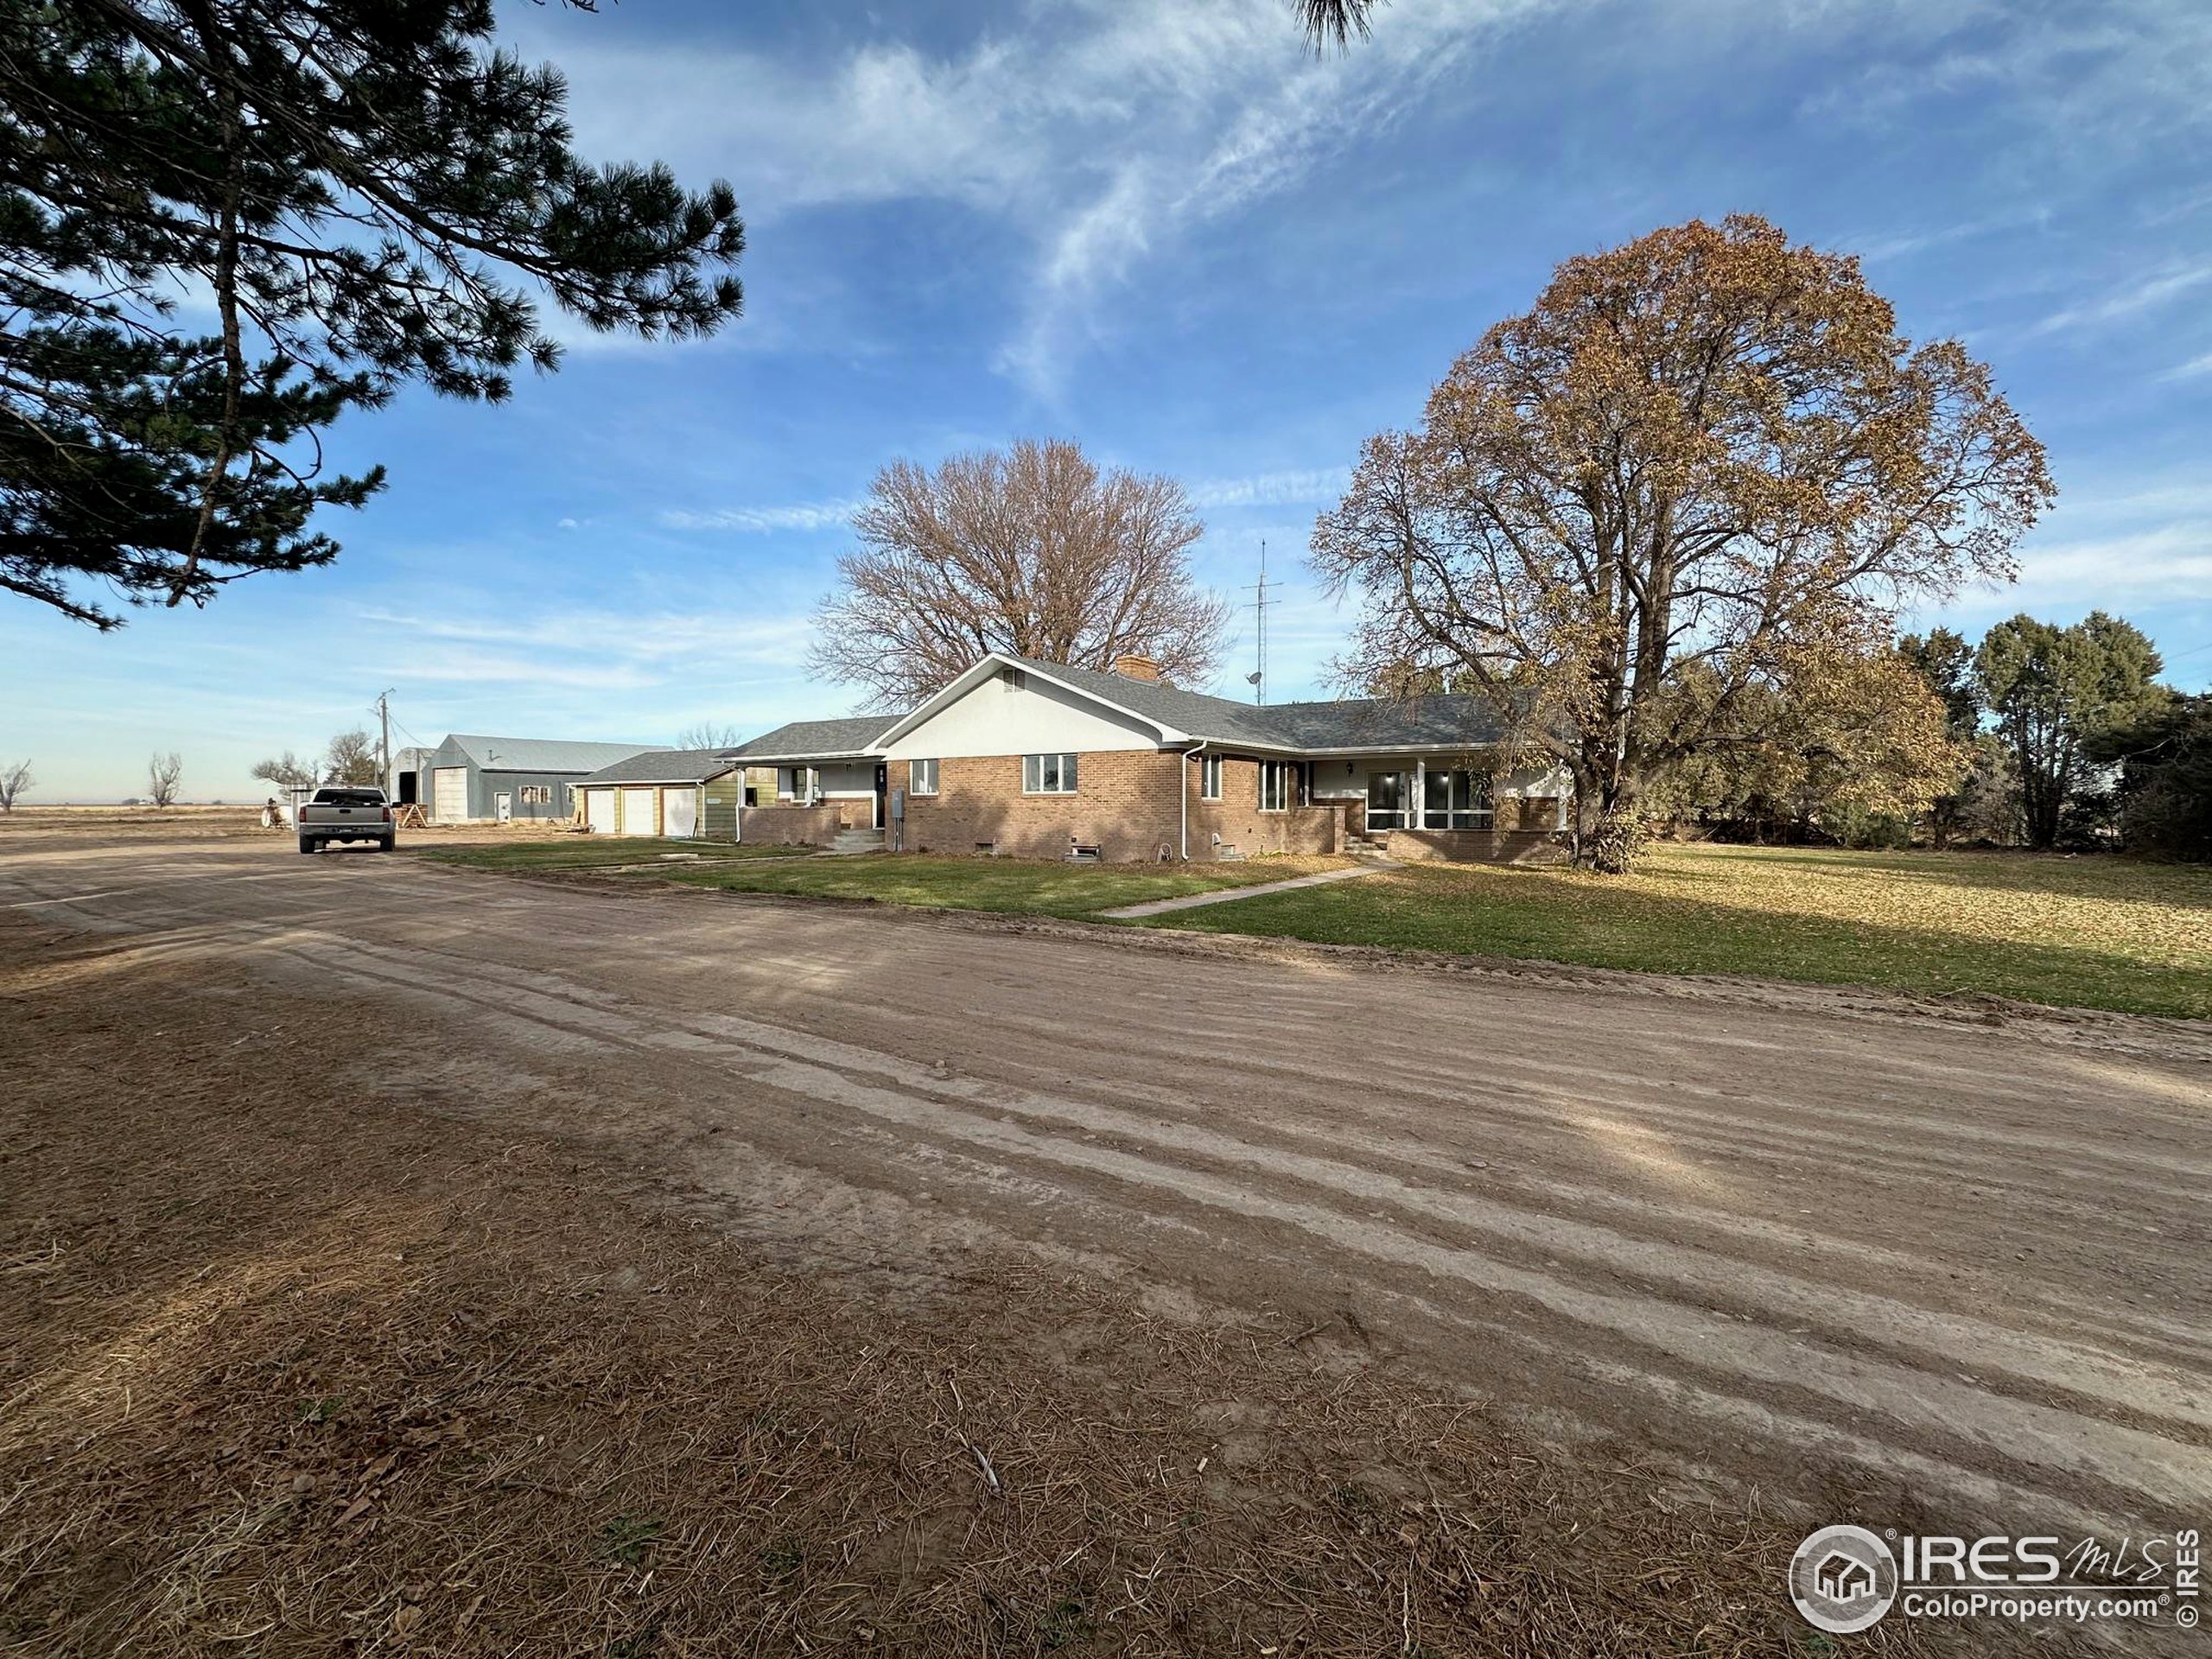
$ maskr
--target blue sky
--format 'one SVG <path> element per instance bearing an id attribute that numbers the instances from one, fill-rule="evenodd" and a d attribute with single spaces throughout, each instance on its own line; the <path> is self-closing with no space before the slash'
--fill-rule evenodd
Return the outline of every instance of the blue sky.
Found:
<path id="1" fill-rule="evenodd" d="M 1022 4 L 743 7 L 628 2 L 594 15 L 517 5 L 501 14 L 511 42 L 566 70 L 581 149 L 595 159 L 664 158 L 689 180 L 729 179 L 747 217 L 747 317 L 715 341 L 649 347 L 560 327 L 569 360 L 496 410 L 410 395 L 340 429 L 340 458 L 389 464 L 392 484 L 365 512 L 330 518 L 346 550 L 330 571 L 238 583 L 205 613 L 143 612 L 105 639 L 22 601 L 0 601 L 0 758 L 31 757 L 46 800 L 138 793 L 150 749 L 180 750 L 191 796 L 251 797 L 250 764 L 285 747 L 316 750 L 391 686 L 403 741 L 461 731 L 664 742 L 699 717 L 757 730 L 795 715 L 845 711 L 852 695 L 804 678 L 810 614 L 844 544 L 843 515 L 881 464 L 1039 435 L 1076 436 L 1098 458 L 1179 476 L 1209 523 L 1199 571 L 1224 590 L 1251 582 L 1262 537 L 1287 588 L 1270 625 L 1274 695 L 1320 693 L 1345 623 L 1303 569 L 1305 539 L 1369 432 L 1416 421 L 1428 387 L 1491 321 L 1526 307 L 1558 260 L 1696 215 L 1762 212 L 1801 239 L 1859 254 L 1914 338 L 1956 334 L 1986 360 L 2049 450 L 2062 501 L 2025 544 L 2018 587 L 1967 594 L 1936 619 L 1974 630 L 2021 608 L 2066 621 L 2101 605 L 2147 627 L 2185 687 L 2212 677 L 2212 10 L 2199 0 L 1395 0 L 1350 56 L 1313 60 L 1277 0 L 1033 0 Z M 1250 666 L 1248 623 L 1224 665 L 1224 690 Z"/>

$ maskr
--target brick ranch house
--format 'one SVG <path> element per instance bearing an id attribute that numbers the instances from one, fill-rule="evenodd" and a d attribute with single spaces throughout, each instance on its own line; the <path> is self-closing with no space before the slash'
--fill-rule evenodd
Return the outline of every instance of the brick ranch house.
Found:
<path id="1" fill-rule="evenodd" d="M 1569 783 L 1557 769 L 1503 769 L 1497 721 L 1477 698 L 1439 695 L 1407 706 L 1370 698 L 1257 706 L 1185 690 L 1162 681 L 1149 659 L 1123 657 L 1110 673 L 993 653 L 904 716 L 793 723 L 732 750 L 638 756 L 630 769 L 659 772 L 658 787 L 699 790 L 699 809 L 660 810 L 656 823 L 696 822 L 704 834 L 778 842 L 879 841 L 887 850 L 1150 862 L 1382 846 L 1395 857 L 1531 862 L 1561 855 Z M 610 776 L 585 780 L 589 791 L 623 781 Z"/>

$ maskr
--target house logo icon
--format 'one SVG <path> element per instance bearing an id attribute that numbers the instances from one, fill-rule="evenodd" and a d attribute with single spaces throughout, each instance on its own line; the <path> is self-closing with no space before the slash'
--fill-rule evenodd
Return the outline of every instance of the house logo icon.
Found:
<path id="1" fill-rule="evenodd" d="M 1839 1549 L 1824 1559 L 1815 1571 L 1815 1586 L 1827 1597 L 1838 1602 L 1853 1602 L 1873 1592 L 1875 1580 L 1872 1568 L 1854 1556 Z"/>
<path id="2" fill-rule="evenodd" d="M 1857 1526 L 1840 1525 L 1819 1529 L 1803 1541 L 1794 1554 L 1789 1573 L 1791 1599 L 1808 1622 L 1825 1632 L 1843 1635 L 1865 1630 L 1881 1618 L 1894 1601 L 1898 1586 L 1896 1560 L 1887 1543 L 1878 1535 Z"/>

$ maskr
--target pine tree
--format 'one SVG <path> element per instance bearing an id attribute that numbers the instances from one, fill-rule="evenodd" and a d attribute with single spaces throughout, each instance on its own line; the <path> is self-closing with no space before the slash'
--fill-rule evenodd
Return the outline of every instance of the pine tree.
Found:
<path id="1" fill-rule="evenodd" d="M 532 289 L 595 328 L 678 337 L 708 334 L 739 313 L 742 228 L 728 185 L 687 193 L 662 166 L 591 166 L 570 152 L 561 74 L 493 49 L 490 0 L 23 0 L 0 8 L 0 586 L 105 629 L 121 619 L 97 601 L 103 584 L 130 603 L 205 604 L 226 582 L 328 563 L 340 548 L 311 522 L 318 506 L 359 507 L 384 482 L 381 467 L 349 475 L 325 470 L 322 435 L 348 410 L 381 406 L 410 382 L 463 399 L 505 400 L 516 365 L 556 365 Z"/>

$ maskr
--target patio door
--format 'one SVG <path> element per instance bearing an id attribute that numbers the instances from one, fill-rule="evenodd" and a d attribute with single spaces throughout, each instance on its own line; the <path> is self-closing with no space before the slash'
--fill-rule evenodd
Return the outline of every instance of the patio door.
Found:
<path id="1" fill-rule="evenodd" d="M 1369 773 L 1366 819 L 1369 830 L 1386 830 L 1408 827 L 1407 815 L 1408 787 L 1408 774 L 1399 771 L 1382 771 Z"/>

